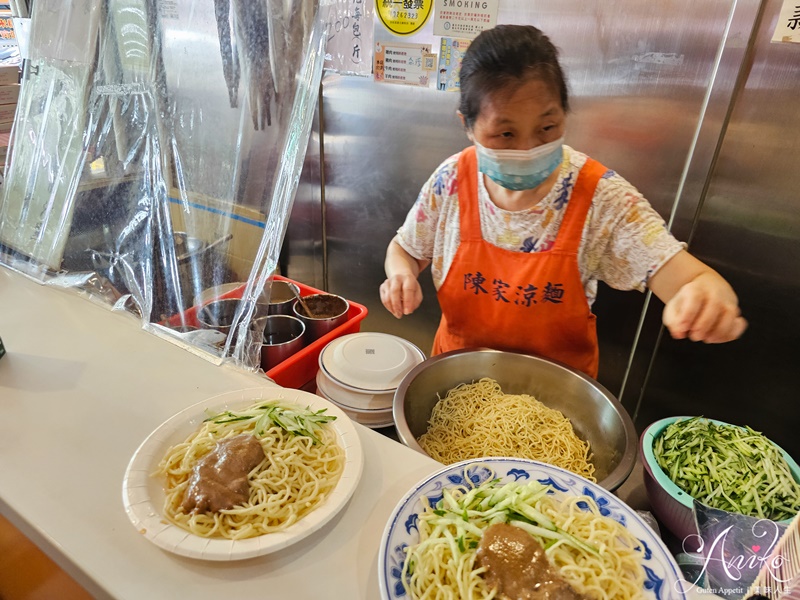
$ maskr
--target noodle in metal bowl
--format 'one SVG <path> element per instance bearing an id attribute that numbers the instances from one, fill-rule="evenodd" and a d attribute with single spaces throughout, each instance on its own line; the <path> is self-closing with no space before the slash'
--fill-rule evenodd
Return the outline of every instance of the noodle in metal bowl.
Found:
<path id="1" fill-rule="evenodd" d="M 569 419 L 556 409 L 549 408 L 532 396 L 525 394 L 505 394 L 496 380 L 485 377 L 475 382 L 458 385 L 441 397 L 432 410 L 427 431 L 417 440 L 425 452 L 440 463 L 451 464 L 464 460 L 490 456 L 524 458 L 541 461 L 570 471 L 596 482 L 589 444 L 576 434 Z"/>

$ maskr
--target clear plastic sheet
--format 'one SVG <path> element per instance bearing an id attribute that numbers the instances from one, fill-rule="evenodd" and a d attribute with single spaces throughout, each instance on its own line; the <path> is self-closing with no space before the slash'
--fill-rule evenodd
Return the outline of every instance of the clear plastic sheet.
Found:
<path id="1" fill-rule="evenodd" d="M 69 287 L 115 309 L 135 313 L 149 330 L 168 336 L 215 361 L 230 360 L 249 369 L 260 367 L 259 315 L 268 296 L 308 143 L 324 59 L 325 29 L 320 15 L 332 0 L 71 0 L 37 0 L 31 20 L 30 58 L 26 63 L 0 199 L 0 263 L 47 284 Z M 232 290 L 240 298 L 229 332 L 197 328 L 196 306 Z"/>

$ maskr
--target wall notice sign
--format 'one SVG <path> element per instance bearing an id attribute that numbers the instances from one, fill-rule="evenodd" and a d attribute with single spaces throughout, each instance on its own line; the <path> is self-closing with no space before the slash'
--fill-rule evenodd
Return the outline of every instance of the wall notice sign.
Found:
<path id="1" fill-rule="evenodd" d="M 438 0 L 434 17 L 434 35 L 456 37 L 472 39 L 484 30 L 494 27 L 497 22 L 497 17 L 499 0 Z"/>
<path id="2" fill-rule="evenodd" d="M 772 38 L 771 42 L 781 42 L 800 43 L 800 0 L 784 0 L 779 16 L 775 31 Z"/>
<path id="3" fill-rule="evenodd" d="M 444 91 L 460 91 L 460 79 L 459 75 L 462 59 L 471 41 L 466 39 L 456 39 L 444 37 L 441 40 L 437 76 L 437 89 Z"/>
<path id="4" fill-rule="evenodd" d="M 428 86 L 430 70 L 433 65 L 431 60 L 430 45 L 417 44 L 383 43 L 378 41 L 375 45 L 373 71 L 375 80 L 380 82 L 422 86 Z"/>
<path id="5" fill-rule="evenodd" d="M 430 15 L 432 11 L 434 0 L 375 0 L 375 12 L 383 26 L 393 34 L 402 36 L 414 34 L 422 28 Z"/>

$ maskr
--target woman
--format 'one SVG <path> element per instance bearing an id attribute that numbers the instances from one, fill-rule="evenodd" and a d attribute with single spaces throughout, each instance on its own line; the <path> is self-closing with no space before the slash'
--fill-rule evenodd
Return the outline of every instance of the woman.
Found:
<path id="1" fill-rule="evenodd" d="M 427 182 L 404 223 L 388 247 L 385 263 L 387 278 L 380 289 L 382 303 L 397 319 L 416 310 L 423 298 L 417 276 L 430 264 L 443 316 L 434 343 L 433 354 L 469 347 L 486 347 L 539 354 L 560 360 L 594 377 L 598 366 L 598 348 L 594 316 L 591 310 L 599 279 L 618 289 L 649 289 L 665 303 L 663 321 L 673 337 L 718 344 L 738 338 L 748 325 L 740 313 L 736 293 L 720 275 L 693 256 L 667 230 L 664 222 L 635 188 L 616 173 L 563 143 L 568 107 L 567 85 L 554 46 L 542 32 L 531 26 L 503 25 L 481 33 L 470 45 L 461 64 L 459 116 L 473 145 L 442 163 Z"/>

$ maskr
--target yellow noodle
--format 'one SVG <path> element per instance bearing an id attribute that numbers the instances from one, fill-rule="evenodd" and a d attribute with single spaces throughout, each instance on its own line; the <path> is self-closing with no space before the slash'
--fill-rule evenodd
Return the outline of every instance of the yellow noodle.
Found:
<path id="1" fill-rule="evenodd" d="M 590 460 L 590 445 L 576 435 L 570 421 L 559 411 L 547 407 L 532 396 L 524 394 L 504 394 L 497 380 L 483 378 L 476 382 L 460 385 L 452 389 L 436 403 L 431 414 L 427 431 L 417 440 L 427 454 L 445 464 L 488 456 L 502 456 L 533 459 L 566 469 L 594 481 L 594 467 Z"/>
<path id="2" fill-rule="evenodd" d="M 250 497 L 248 502 L 240 506 L 214 513 L 184 513 L 181 504 L 194 466 L 200 458 L 214 450 L 219 440 L 245 433 L 254 433 L 255 420 L 221 425 L 208 421 L 185 441 L 169 449 L 154 475 L 166 477 L 165 516 L 174 524 L 196 535 L 211 538 L 245 539 L 285 529 L 321 505 L 336 486 L 344 467 L 344 452 L 337 442 L 335 430 L 329 425 L 323 423 L 316 434 L 321 442 L 315 444 L 309 436 L 291 434 L 274 424 L 265 428 L 262 435 L 257 435 L 266 457 L 250 474 Z"/>
<path id="3" fill-rule="evenodd" d="M 638 539 L 614 519 L 602 515 L 591 496 L 556 494 L 546 494 L 530 505 L 552 520 L 556 526 L 596 549 L 597 553 L 581 550 L 561 541 L 547 547 L 546 540 L 539 539 L 550 562 L 576 591 L 594 600 L 632 600 L 644 597 L 643 549 Z M 457 531 L 457 519 L 450 525 L 443 526 L 427 502 L 427 498 L 423 497 L 424 510 L 418 515 L 419 541 L 408 547 L 401 579 L 411 599 L 488 599 L 496 597 L 497 590 L 489 587 L 482 576 L 486 567 L 476 568 L 477 546 L 481 537 L 467 530 Z M 483 531 L 489 526 L 489 521 L 471 513 L 469 522 Z M 450 489 L 454 498 L 461 498 L 467 490 Z M 503 488 L 502 484 L 489 482 L 483 485 L 494 489 Z M 456 542 L 459 535 L 463 536 L 461 546 Z"/>

